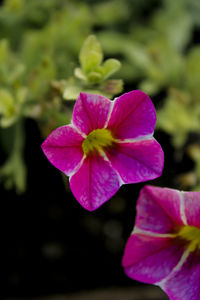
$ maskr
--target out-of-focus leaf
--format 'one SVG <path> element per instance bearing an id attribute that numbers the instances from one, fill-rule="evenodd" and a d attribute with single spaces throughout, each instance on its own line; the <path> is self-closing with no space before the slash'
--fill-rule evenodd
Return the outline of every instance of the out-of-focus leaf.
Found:
<path id="1" fill-rule="evenodd" d="M 7 58 L 9 51 L 8 40 L 4 39 L 0 40 L 0 63 L 6 62 L 5 61 Z"/>
<path id="2" fill-rule="evenodd" d="M 74 73 L 74 74 L 77 78 L 81 80 L 86 81 L 87 79 L 86 75 L 84 74 L 81 68 L 75 68 Z"/>
<path id="3" fill-rule="evenodd" d="M 4 185 L 6 189 L 10 189 L 15 188 L 18 194 L 19 193 L 20 194 L 24 192 L 26 188 L 26 174 L 27 172 L 25 164 L 23 159 L 22 156 L 18 155 L 13 155 L 0 169 L 0 182 L 4 181 Z"/>
<path id="4" fill-rule="evenodd" d="M 18 193 L 22 193 L 25 191 L 26 185 L 26 168 L 23 157 L 24 137 L 23 125 L 20 120 L 15 124 L 14 129 L 15 133 L 13 136 L 12 145 L 12 149 L 10 155 L 4 165 L 0 167 L 0 181 L 4 183 L 5 188 L 9 189 L 14 188 L 15 188 Z"/>
<path id="5" fill-rule="evenodd" d="M 186 93 L 180 92 L 176 90 L 171 90 L 170 97 L 166 99 L 165 104 L 159 111 L 158 109 L 157 118 L 157 127 L 163 130 L 172 135 L 172 141 L 174 146 L 180 148 L 186 142 L 187 136 L 189 132 L 200 132 L 200 121 L 199 123 L 200 115 L 200 111 L 196 106 L 196 108 L 190 105 L 191 99 L 190 95 Z"/>
<path id="6" fill-rule="evenodd" d="M 15 120 L 16 119 L 17 107 L 15 106 L 15 102 L 13 97 L 9 91 L 4 89 L 0 89 L 0 109 L 1 119 L 0 123 L 2 127 L 6 127 L 11 125 Z"/>
<path id="7" fill-rule="evenodd" d="M 106 79 L 111 76 L 111 75 L 119 70 L 121 66 L 121 63 L 116 59 L 110 59 L 106 60 L 103 64 L 102 68 L 103 68 L 104 75 L 104 79 Z"/>
<path id="8" fill-rule="evenodd" d="M 144 80 L 144 82 L 143 80 L 139 86 L 140 89 L 144 92 L 150 95 L 152 95 L 156 94 L 159 90 L 159 86 L 156 81 L 146 80 Z"/>
<path id="9" fill-rule="evenodd" d="M 29 74 L 28 83 L 28 87 L 30 90 L 30 97 L 37 101 L 43 100 L 44 95 L 47 91 L 50 85 L 51 80 L 53 80 L 56 76 L 56 72 L 54 63 L 51 58 L 52 57 L 46 56 L 45 55 L 41 61 L 40 61 L 38 65 L 35 66 Z"/>
<path id="10" fill-rule="evenodd" d="M 190 156 L 190 158 L 191 156 L 193 160 L 200 163 L 200 145 L 198 144 L 192 144 L 187 147 L 187 151 Z"/>
<path id="11" fill-rule="evenodd" d="M 191 35 L 192 27 L 192 18 L 183 1 L 179 1 L 167 0 L 164 8 L 159 11 L 154 15 L 153 22 L 153 27 L 160 32 L 161 36 L 165 36 L 168 40 L 170 45 L 176 50 L 181 50 L 186 46 L 189 41 Z"/>
<path id="12" fill-rule="evenodd" d="M 123 50 L 125 54 L 128 58 L 138 69 L 143 70 L 147 69 L 152 63 L 149 55 L 147 49 L 146 49 L 140 45 L 134 42 L 132 43 L 129 42 L 124 44 L 124 48 Z"/>
<path id="13" fill-rule="evenodd" d="M 198 88 L 200 91 L 200 46 L 194 46 L 190 51 L 187 57 L 186 62 L 185 74 L 186 78 L 186 83 L 191 92 L 195 89 Z M 200 101 L 200 98 L 199 99 Z"/>
<path id="14" fill-rule="evenodd" d="M 111 1 L 101 2 L 95 5 L 94 8 L 94 12 L 95 22 L 98 24 L 102 24 L 106 25 L 115 24 L 118 22 L 123 22 L 121 21 L 127 20 L 130 14 L 130 11 L 128 7 L 124 2 L 117 0 L 113 0 Z"/>
<path id="15" fill-rule="evenodd" d="M 97 39 L 94 35 L 90 35 L 85 41 L 81 49 L 79 57 L 80 63 L 82 67 L 85 72 L 89 72 L 93 70 L 96 67 L 100 65 L 103 59 L 103 55 L 102 51 L 101 46 Z"/>
<path id="16" fill-rule="evenodd" d="M 23 87 L 19 88 L 16 92 L 16 100 L 17 104 L 22 105 L 26 100 L 28 92 L 28 89 L 26 87 Z"/>
<path id="17" fill-rule="evenodd" d="M 24 64 L 19 64 L 21 63 L 17 64 L 16 65 L 12 70 L 12 72 L 9 72 L 7 79 L 8 83 L 10 83 L 11 84 L 16 82 L 19 78 L 20 77 L 25 73 L 26 68 Z"/>
<path id="18" fill-rule="evenodd" d="M 98 72 L 93 71 L 89 73 L 87 77 L 88 81 L 89 82 L 93 84 L 100 82 L 102 79 L 102 74 Z"/>
<path id="19" fill-rule="evenodd" d="M 15 12 L 15 13 L 21 10 L 24 4 L 24 0 L 5 0 L 5 9 L 6 9 L 11 12 Z"/>
<path id="20" fill-rule="evenodd" d="M 192 18 L 193 21 L 195 25 L 200 26 L 200 17 L 199 19 L 200 13 L 200 4 L 199 0 L 185 0 L 187 5 L 187 7 L 191 14 Z"/>
<path id="21" fill-rule="evenodd" d="M 78 97 L 80 92 L 82 91 L 80 87 L 76 86 L 69 86 L 67 87 L 66 87 L 63 94 L 63 98 L 66 100 L 76 100 Z"/>

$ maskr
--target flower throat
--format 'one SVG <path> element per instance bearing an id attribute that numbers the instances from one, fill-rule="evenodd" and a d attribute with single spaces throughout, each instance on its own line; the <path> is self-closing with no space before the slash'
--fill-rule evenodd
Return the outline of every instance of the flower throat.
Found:
<path id="1" fill-rule="evenodd" d="M 111 147 L 113 144 L 115 140 L 112 135 L 110 130 L 103 128 L 102 129 L 98 129 L 94 130 L 91 132 L 89 134 L 85 139 L 82 144 L 82 148 L 85 155 L 91 154 L 97 152 L 99 152 L 105 148 Z"/>
<path id="2" fill-rule="evenodd" d="M 179 231 L 177 235 L 177 236 L 188 243 L 188 248 L 190 252 L 192 252 L 196 250 L 200 250 L 200 228 L 193 226 L 183 226 Z"/>

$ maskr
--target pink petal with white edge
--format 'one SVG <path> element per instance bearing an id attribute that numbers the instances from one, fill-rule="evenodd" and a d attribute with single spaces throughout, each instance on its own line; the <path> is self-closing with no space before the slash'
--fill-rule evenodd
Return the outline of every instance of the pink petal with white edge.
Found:
<path id="1" fill-rule="evenodd" d="M 78 98 L 74 107 L 73 115 L 72 119 L 73 123 L 79 130 L 87 135 L 88 134 L 95 129 L 99 128 L 103 128 L 107 120 L 111 107 L 112 102 L 104 96 L 92 94 L 82 93 L 81 92 Z"/>
<path id="2" fill-rule="evenodd" d="M 188 225 L 200 227 L 200 192 L 182 192 L 183 202 L 184 211 Z"/>
<path id="3" fill-rule="evenodd" d="M 87 157 L 84 161 L 83 164 L 76 174 L 73 175 L 70 180 L 70 186 L 73 193 L 75 197 L 82 206 L 86 209 L 92 211 L 96 209 L 111 198 L 116 192 L 120 186 L 119 181 L 117 175 L 113 169 L 109 166 L 108 162 L 104 160 L 101 156 L 94 156 L 96 155 Z"/>
<path id="4" fill-rule="evenodd" d="M 146 94 L 139 90 L 135 90 L 128 93 L 126 93 L 119 97 L 115 100 L 114 105 L 108 125 L 108 128 L 112 130 L 116 138 L 123 139 L 128 139 L 151 134 L 153 133 L 156 121 L 156 112 L 153 104 L 150 98 Z"/>
<path id="5" fill-rule="evenodd" d="M 112 148 L 108 151 L 107 155 L 114 169 L 116 169 L 122 179 L 125 183 L 135 183 L 153 179 L 159 177 L 162 173 L 164 161 L 164 155 L 162 149 L 160 145 L 156 140 L 152 138 L 153 139 L 132 142 L 130 143 L 118 143 Z"/>
<path id="6" fill-rule="evenodd" d="M 192 253 L 194 254 L 190 254 L 186 260 L 179 269 L 175 271 L 170 275 L 168 280 L 159 286 L 167 293 L 171 300 L 200 300 L 200 256 L 198 252 L 198 254 Z"/>
<path id="7" fill-rule="evenodd" d="M 184 250 L 182 248 L 175 244 L 172 238 L 155 237 L 137 233 L 133 233 L 130 237 L 126 245 L 124 256 L 122 262 L 125 272 L 128 276 L 139 281 L 152 284 L 157 282 L 165 278 L 173 269 L 179 262 Z"/>
<path id="8" fill-rule="evenodd" d="M 140 229 L 157 233 L 168 233 L 173 232 L 176 225 L 183 225 L 183 222 L 181 218 L 181 213 L 180 202 L 179 191 L 171 189 L 166 188 L 162 188 L 151 186 L 145 186 L 141 191 L 138 199 L 137 206 L 137 214 L 135 223 L 136 227 Z"/>
<path id="9" fill-rule="evenodd" d="M 77 131 L 74 127 L 70 125 L 66 125 L 58 128 L 51 133 L 46 139 L 41 146 L 44 153 L 49 161 L 57 168 L 63 172 L 67 175 L 69 175 L 75 170 L 77 166 L 81 161 L 83 157 L 83 153 L 81 145 L 82 144 L 83 138 Z"/>

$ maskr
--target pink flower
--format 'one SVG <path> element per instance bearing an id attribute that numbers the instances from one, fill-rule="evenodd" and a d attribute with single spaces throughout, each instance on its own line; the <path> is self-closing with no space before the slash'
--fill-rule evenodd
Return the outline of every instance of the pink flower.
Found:
<path id="1" fill-rule="evenodd" d="M 135 225 L 133 232 L 128 240 L 122 262 L 126 274 L 133 279 L 143 282 L 160 286 L 168 295 L 171 300 L 200 300 L 200 192 L 182 192 L 172 189 L 147 186 L 142 189 L 137 204 L 137 213 Z"/>
<path id="2" fill-rule="evenodd" d="M 153 137 L 153 132 L 156 120 L 156 116 L 155 109 L 149 97 L 139 90 L 137 90 L 124 94 L 113 101 L 99 95 L 81 93 L 75 105 L 71 124 L 58 128 L 49 135 L 42 145 L 44 153 L 50 162 L 57 168 L 69 176 L 70 187 L 75 197 L 83 207 L 91 211 L 96 209 L 115 194 L 122 184 L 129 183 L 135 183 L 156 178 L 161 175 L 164 160 L 163 153 L 160 145 Z"/>

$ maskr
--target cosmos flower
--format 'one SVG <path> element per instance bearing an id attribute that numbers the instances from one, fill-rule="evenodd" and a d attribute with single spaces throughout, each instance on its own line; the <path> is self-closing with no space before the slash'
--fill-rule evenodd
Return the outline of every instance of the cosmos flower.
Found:
<path id="1" fill-rule="evenodd" d="M 141 191 L 137 205 L 137 214 L 134 229 L 126 245 L 122 263 L 126 274 L 133 279 L 146 283 L 158 285 L 167 293 L 170 299 L 175 300 L 200 300 L 200 192 L 181 192 L 177 190 L 150 186 L 146 186 Z"/>
<path id="2" fill-rule="evenodd" d="M 49 161 L 57 168 L 69 176 L 70 187 L 75 197 L 84 208 L 91 211 L 96 209 L 115 194 L 122 184 L 129 183 L 135 183 L 153 179 L 161 175 L 164 161 L 163 152 L 161 146 L 153 137 L 153 133 L 156 120 L 156 116 L 155 109 L 149 97 L 138 89 L 125 94 L 112 101 L 100 95 L 81 93 L 75 104 L 71 124 L 60 127 L 53 131 L 42 144 L 42 148 Z"/>

